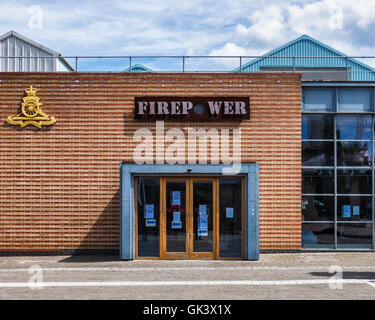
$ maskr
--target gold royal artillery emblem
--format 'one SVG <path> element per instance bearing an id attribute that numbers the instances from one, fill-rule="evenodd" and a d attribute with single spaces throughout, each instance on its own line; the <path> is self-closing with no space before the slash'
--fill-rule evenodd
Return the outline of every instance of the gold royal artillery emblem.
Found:
<path id="1" fill-rule="evenodd" d="M 30 88 L 25 91 L 27 96 L 23 98 L 23 103 L 21 104 L 21 108 L 22 112 L 16 116 L 9 116 L 6 120 L 7 123 L 14 125 L 20 125 L 22 128 L 28 125 L 33 125 L 39 128 L 41 128 L 44 124 L 45 126 L 54 124 L 56 122 L 55 118 L 51 116 L 51 117 L 44 113 L 41 108 L 42 104 L 39 102 L 40 98 L 36 96 L 37 90 L 30 86 Z"/>

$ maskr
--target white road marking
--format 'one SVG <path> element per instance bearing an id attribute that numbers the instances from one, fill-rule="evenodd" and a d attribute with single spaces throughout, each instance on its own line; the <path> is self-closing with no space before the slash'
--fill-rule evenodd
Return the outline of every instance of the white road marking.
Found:
<path id="1" fill-rule="evenodd" d="M 38 283 L 38 286 L 45 288 L 48 287 L 98 287 L 127 286 L 201 286 L 222 286 L 231 285 L 266 286 L 298 285 L 308 285 L 331 284 L 369 284 L 370 280 L 346 279 L 341 280 L 337 279 L 336 280 L 330 279 L 322 279 L 318 280 L 292 280 L 270 281 L 250 281 L 246 280 L 212 281 L 137 281 L 118 281 L 96 282 L 44 282 Z M 0 288 L 17 288 L 32 287 L 34 283 L 22 282 L 4 282 L 0 284 Z"/>
<path id="2" fill-rule="evenodd" d="M 16 261 L 21 264 L 30 263 L 56 263 L 56 261 L 54 260 L 23 260 L 19 261 Z"/>
<path id="3" fill-rule="evenodd" d="M 367 284 L 375 288 L 375 282 L 373 281 L 368 281 Z"/>
<path id="4" fill-rule="evenodd" d="M 47 267 L 45 268 L 41 267 L 43 271 L 73 271 L 71 272 L 80 271 L 148 271 L 177 271 L 188 270 L 192 271 L 196 270 L 209 271 L 226 271 L 224 270 L 233 271 L 247 270 L 258 271 L 283 271 L 281 270 L 289 271 L 298 270 L 302 271 L 307 270 L 324 270 L 328 271 L 330 266 L 317 266 L 295 267 L 284 267 L 274 266 L 266 267 L 268 266 L 260 267 L 191 267 L 187 266 L 185 267 L 117 267 Z M 343 271 L 354 270 L 375 270 L 375 266 L 342 266 Z M 0 269 L 0 273 L 19 272 L 28 272 L 28 268 L 8 268 L 4 269 Z"/>

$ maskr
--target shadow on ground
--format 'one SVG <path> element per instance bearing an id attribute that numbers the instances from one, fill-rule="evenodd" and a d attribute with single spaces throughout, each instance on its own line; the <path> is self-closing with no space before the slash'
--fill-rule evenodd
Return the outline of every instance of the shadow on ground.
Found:
<path id="1" fill-rule="evenodd" d="M 369 280 L 375 280 L 375 272 L 369 272 L 363 271 L 365 272 L 361 272 L 357 271 L 359 272 L 343 272 L 343 279 L 350 279 Z M 333 277 L 333 276 L 337 277 L 337 274 L 335 273 L 321 272 L 311 272 L 310 275 L 318 277 Z"/>
<path id="2" fill-rule="evenodd" d="M 114 256 L 115 255 L 105 255 L 101 256 L 93 255 L 73 255 L 71 256 L 63 259 L 58 261 L 58 262 L 67 263 L 82 263 L 91 262 L 93 263 L 98 262 L 103 262 L 120 261 L 120 259 L 118 255 Z"/>
<path id="3" fill-rule="evenodd" d="M 114 192 L 113 196 L 102 211 L 95 222 L 88 231 L 77 248 L 72 250 L 65 250 L 59 253 L 69 256 L 58 261 L 60 262 L 67 263 L 80 263 L 120 261 L 119 252 L 120 239 L 119 235 L 120 215 L 120 190 L 118 189 Z"/>

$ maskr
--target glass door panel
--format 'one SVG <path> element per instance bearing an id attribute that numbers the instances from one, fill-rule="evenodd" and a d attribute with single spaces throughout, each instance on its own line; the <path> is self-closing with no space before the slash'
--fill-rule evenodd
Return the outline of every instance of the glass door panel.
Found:
<path id="1" fill-rule="evenodd" d="M 186 182 L 185 178 L 180 180 L 166 180 L 166 210 L 165 214 L 166 228 L 166 252 L 186 253 L 186 233 L 187 229 L 186 222 Z"/>
<path id="2" fill-rule="evenodd" d="M 159 257 L 159 246 L 160 242 L 159 233 L 159 227 L 160 223 L 159 218 L 160 182 L 160 178 L 144 177 L 139 177 L 137 180 L 136 189 L 137 209 L 138 213 L 137 218 L 138 233 L 137 234 L 138 246 L 137 255 L 140 257 Z"/>
<path id="3" fill-rule="evenodd" d="M 213 210 L 213 181 L 194 181 L 193 184 L 193 252 L 213 252 L 213 221 L 214 217 Z"/>
<path id="4" fill-rule="evenodd" d="M 242 199 L 242 181 L 240 177 L 235 177 L 231 178 L 220 178 L 219 190 L 220 204 L 220 257 L 242 257 L 242 212 L 243 208 Z"/>

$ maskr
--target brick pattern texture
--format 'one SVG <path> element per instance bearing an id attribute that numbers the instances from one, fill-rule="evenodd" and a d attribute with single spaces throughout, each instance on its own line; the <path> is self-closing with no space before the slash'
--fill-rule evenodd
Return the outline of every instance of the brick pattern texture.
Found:
<path id="1" fill-rule="evenodd" d="M 94 249 L 119 249 L 119 170 L 121 161 L 133 162 L 133 149 L 138 142 L 133 141 L 133 133 L 140 128 L 148 128 L 155 133 L 155 122 L 143 122 L 134 120 L 134 96 L 250 96 L 250 120 L 239 122 L 165 122 L 165 129 L 180 128 L 186 132 L 187 128 L 240 128 L 242 133 L 242 162 L 260 162 L 260 250 L 299 250 L 301 246 L 301 81 L 300 74 L 200 73 L 31 73 L 0 73 L 0 183 L 0 251 L 36 251 L 57 252 L 61 250 Z M 5 123 L 6 117 L 19 113 L 24 91 L 31 85 L 37 89 L 45 113 L 56 118 L 57 123 L 51 127 L 38 128 L 29 126 L 22 129 Z"/>

